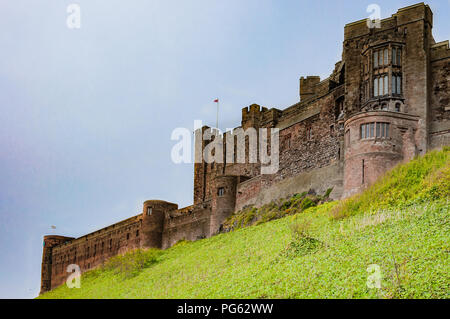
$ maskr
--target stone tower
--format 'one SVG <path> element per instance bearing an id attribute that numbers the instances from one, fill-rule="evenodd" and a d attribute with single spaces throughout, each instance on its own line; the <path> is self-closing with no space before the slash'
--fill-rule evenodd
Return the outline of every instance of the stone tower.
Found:
<path id="1" fill-rule="evenodd" d="M 179 209 L 178 206 L 179 205 L 159 200 L 150 200 L 143 203 L 143 207 L 142 232 L 141 247 L 146 248 L 162 248 L 162 236 L 164 228 L 164 223 L 166 211 L 167 212 Z"/>

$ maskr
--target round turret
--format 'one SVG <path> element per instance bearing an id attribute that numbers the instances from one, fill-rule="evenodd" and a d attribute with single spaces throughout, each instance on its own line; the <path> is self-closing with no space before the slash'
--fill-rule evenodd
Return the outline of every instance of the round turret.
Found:
<path id="1" fill-rule="evenodd" d="M 52 272 L 52 255 L 53 247 L 60 245 L 66 242 L 74 239 L 74 238 L 56 235 L 48 235 L 44 236 L 43 245 L 43 254 L 41 268 L 41 289 L 40 294 L 51 290 Z"/>
<path id="2" fill-rule="evenodd" d="M 389 111 L 368 111 L 370 112 L 359 113 L 348 119 L 345 123 L 344 147 L 345 151 L 344 176 L 344 198 L 360 192 L 375 181 L 387 171 L 403 161 L 411 160 L 417 153 L 417 148 L 416 135 L 418 124 L 418 117 L 409 114 Z"/>
<path id="3" fill-rule="evenodd" d="M 236 197 L 236 193 L 238 177 L 236 176 L 217 176 L 214 180 L 214 184 L 212 200 L 212 209 L 210 223 L 210 234 L 211 236 L 219 232 L 221 226 L 224 221 L 233 213 L 235 209 Z"/>
<path id="4" fill-rule="evenodd" d="M 142 239 L 141 246 L 145 248 L 161 248 L 162 244 L 162 236 L 164 225 L 165 213 L 171 211 L 178 209 L 178 205 L 171 203 L 159 200 L 151 200 L 144 202 L 143 207 Z"/>

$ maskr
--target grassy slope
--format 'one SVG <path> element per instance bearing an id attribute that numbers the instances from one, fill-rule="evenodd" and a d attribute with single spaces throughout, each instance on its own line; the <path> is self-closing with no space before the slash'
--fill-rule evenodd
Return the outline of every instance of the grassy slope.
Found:
<path id="1" fill-rule="evenodd" d="M 136 253 L 121 257 L 107 267 L 83 275 L 80 289 L 68 289 L 66 285 L 44 295 L 40 298 L 449 298 L 450 272 L 448 253 L 450 239 L 448 198 L 450 194 L 450 149 L 439 152 L 435 152 L 396 169 L 362 195 L 344 201 L 327 203 L 281 219 L 242 229 L 195 242 L 182 243 L 163 252 L 151 251 L 139 254 L 139 259 L 149 262 L 132 273 L 125 267 L 120 271 L 117 265 L 126 260 L 136 261 Z M 382 268 L 382 290 L 367 288 L 367 266 L 377 264 Z M 321 244 L 311 248 L 304 244 L 312 238 Z M 292 229 L 302 229 L 296 232 Z"/>

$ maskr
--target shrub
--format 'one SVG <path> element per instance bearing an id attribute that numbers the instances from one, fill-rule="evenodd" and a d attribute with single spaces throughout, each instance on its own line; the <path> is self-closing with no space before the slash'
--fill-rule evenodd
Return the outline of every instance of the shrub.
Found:
<path id="1" fill-rule="evenodd" d="M 292 236 L 292 240 L 284 250 L 281 255 L 287 258 L 293 258 L 313 253 L 320 249 L 323 245 L 322 242 L 310 236 L 311 219 L 306 219 L 301 221 L 294 221 L 290 226 Z"/>
<path id="2" fill-rule="evenodd" d="M 117 273 L 122 275 L 126 278 L 130 278 L 135 276 L 139 274 L 143 269 L 147 268 L 156 263 L 158 259 L 162 253 L 162 251 L 155 249 L 141 250 L 143 249 L 138 249 L 126 253 L 126 254 L 113 257 L 103 266 L 103 269 Z"/>
<path id="3" fill-rule="evenodd" d="M 302 211 L 314 206 L 316 206 L 316 203 L 308 197 L 307 197 L 305 198 L 304 198 L 300 205 L 300 207 Z"/>

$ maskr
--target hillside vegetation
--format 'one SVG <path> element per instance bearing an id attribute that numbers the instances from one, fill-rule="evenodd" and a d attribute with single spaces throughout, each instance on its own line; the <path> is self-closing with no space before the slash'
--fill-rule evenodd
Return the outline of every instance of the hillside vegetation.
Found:
<path id="1" fill-rule="evenodd" d="M 320 198 L 299 194 L 283 201 L 279 201 L 260 209 L 248 208 L 232 216 L 226 223 L 229 232 L 195 242 L 181 242 L 167 250 L 140 250 L 116 257 L 100 268 L 86 273 L 82 277 L 80 289 L 63 286 L 41 296 L 39 298 L 449 298 L 450 275 L 449 258 L 450 246 L 449 204 L 450 192 L 450 147 L 440 151 L 434 151 L 407 164 L 396 167 L 363 193 L 343 201 L 327 202 L 325 196 Z M 374 267 L 381 270 L 381 289 L 369 288 L 367 284 Z"/>

